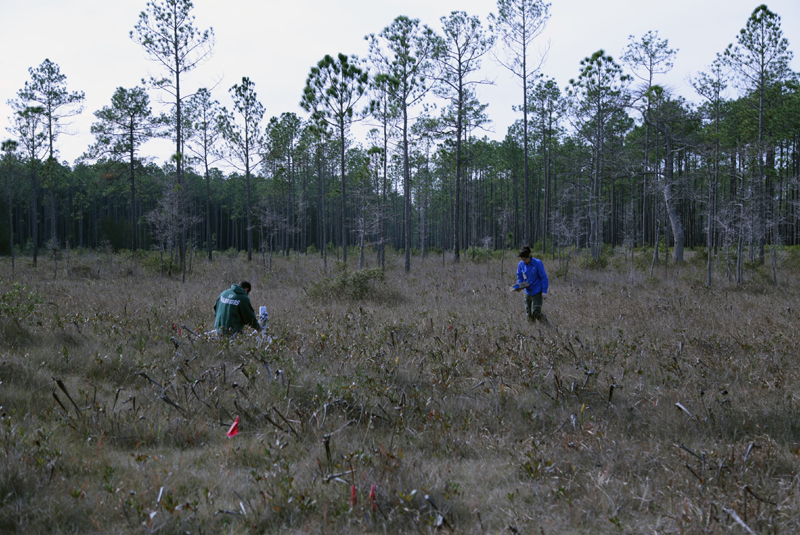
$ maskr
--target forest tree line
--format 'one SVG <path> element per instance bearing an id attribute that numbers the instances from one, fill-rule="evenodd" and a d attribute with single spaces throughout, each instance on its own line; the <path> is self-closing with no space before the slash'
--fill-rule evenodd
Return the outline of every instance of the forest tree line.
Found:
<path id="1" fill-rule="evenodd" d="M 83 111 L 84 92 L 68 90 L 66 75 L 50 60 L 29 69 L 30 79 L 9 102 L 14 112 L 9 139 L 3 142 L 0 170 L 5 201 L 0 211 L 0 251 L 4 254 L 55 254 L 67 247 L 159 250 L 176 255 L 185 270 L 186 249 L 202 250 L 211 260 L 215 251 L 234 249 L 252 253 L 317 251 L 327 260 L 329 243 L 347 260 L 347 246 L 372 250 L 382 262 L 387 245 L 405 252 L 405 270 L 410 270 L 411 252 L 450 251 L 456 263 L 467 247 L 493 249 L 537 245 L 545 255 L 576 246 L 598 261 L 607 245 L 630 248 L 668 243 L 675 261 L 682 262 L 684 247 L 706 247 L 712 255 L 735 259 L 737 281 L 744 260 L 764 262 L 782 246 L 800 244 L 800 150 L 800 78 L 789 68 L 793 56 L 777 15 L 763 5 L 756 8 L 732 43 L 690 81 L 699 101 L 693 104 L 657 83 L 670 70 L 677 52 L 656 31 L 631 39 L 618 59 L 599 49 L 576 66 L 576 75 L 564 88 L 537 68 L 533 45 L 550 18 L 550 5 L 539 0 L 501 0 L 487 22 L 459 11 L 441 18 L 441 32 L 401 15 L 379 33 L 368 35 L 369 56 L 327 55 L 311 68 L 299 101 L 308 117 L 289 112 L 267 119 L 253 82 L 246 77 L 230 88 L 231 108 L 222 107 L 208 88 L 186 90 L 182 79 L 214 51 L 214 30 L 196 28 L 190 0 L 162 0 L 148 3 L 130 34 L 163 72 L 140 87 L 117 89 L 108 105 L 95 112 L 91 132 L 96 140 L 74 164 L 58 161 L 58 140 L 69 118 Z M 522 84 L 516 108 L 521 116 L 501 141 L 489 139 L 481 128 L 491 121 L 479 96 L 481 62 L 492 59 L 507 68 Z M 143 144 L 159 136 L 175 142 L 174 157 L 159 166 L 141 152 Z M 164 111 L 154 111 L 147 90 L 165 91 L 173 101 Z"/>

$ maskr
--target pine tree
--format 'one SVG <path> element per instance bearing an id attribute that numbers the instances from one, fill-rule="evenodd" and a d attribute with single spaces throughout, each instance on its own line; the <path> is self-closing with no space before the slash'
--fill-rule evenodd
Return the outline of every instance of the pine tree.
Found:
<path id="1" fill-rule="evenodd" d="M 637 41 L 633 35 L 629 35 L 629 43 L 622 54 L 622 61 L 630 68 L 634 75 L 641 81 L 636 91 L 634 98 L 643 99 L 646 104 L 650 102 L 644 96 L 653 85 L 654 77 L 659 74 L 665 74 L 672 69 L 677 50 L 669 48 L 669 40 L 658 37 L 658 32 L 649 31 Z M 641 201 L 642 223 L 642 243 L 648 243 L 647 222 L 648 198 L 647 194 L 649 189 L 648 183 L 649 177 L 657 172 L 650 169 L 650 137 L 652 125 L 645 123 L 644 153 L 644 167 L 642 175 L 642 197 Z M 642 113 L 647 114 L 651 110 L 646 105 Z"/>
<path id="2" fill-rule="evenodd" d="M 328 54 L 312 68 L 308 76 L 300 104 L 304 110 L 312 113 L 312 120 L 329 126 L 336 129 L 339 135 L 341 194 L 341 236 L 343 251 L 343 262 L 347 263 L 347 229 L 345 159 L 346 135 L 351 124 L 355 119 L 355 105 L 365 94 L 369 78 L 367 72 L 361 68 L 359 58 L 339 53 L 336 59 Z"/>
<path id="3" fill-rule="evenodd" d="M 444 38 L 436 56 L 436 61 L 440 68 L 435 91 L 438 95 L 449 100 L 455 119 L 453 134 L 456 152 L 455 201 L 454 219 L 458 222 L 461 211 L 461 199 L 464 170 L 464 158 L 462 144 L 467 128 L 467 114 L 470 101 L 470 92 L 476 85 L 490 83 L 488 80 L 475 80 L 470 78 L 471 74 L 479 70 L 482 57 L 490 50 L 494 43 L 494 37 L 485 32 L 478 17 L 471 17 L 462 11 L 455 11 L 448 17 L 441 17 L 444 34 Z M 460 259 L 460 238 L 459 233 L 460 225 L 454 223 L 453 248 L 453 261 L 457 263 Z"/>
<path id="4" fill-rule="evenodd" d="M 540 68 L 545 56 L 541 55 L 539 65 L 530 65 L 531 49 L 536 38 L 540 36 L 549 20 L 551 4 L 538 0 L 497 0 L 498 14 L 489 16 L 495 26 L 506 54 L 506 58 L 497 60 L 516 77 L 522 82 L 523 100 L 521 108 L 523 112 L 524 201 L 523 238 L 528 244 L 532 244 L 529 167 L 529 134 L 528 111 L 529 80 Z"/>
<path id="5" fill-rule="evenodd" d="M 183 99 L 187 96 L 182 87 L 183 75 L 193 70 L 210 56 L 214 43 L 214 29 L 200 31 L 195 26 L 194 18 L 190 13 L 194 6 L 191 0 L 163 0 L 159 3 L 154 0 L 147 3 L 147 10 L 140 13 L 138 22 L 130 33 L 131 39 L 142 47 L 151 59 L 162 66 L 167 75 L 159 78 L 151 77 L 148 83 L 153 87 L 163 90 L 174 98 L 174 128 L 176 176 L 179 195 L 183 194 L 183 175 L 185 162 L 182 154 L 184 145 L 183 126 Z M 186 277 L 186 236 L 182 234 L 179 239 L 179 251 L 182 268 L 182 282 Z"/>
<path id="6" fill-rule="evenodd" d="M 206 88 L 201 88 L 187 100 L 186 114 L 189 120 L 190 127 L 186 137 L 186 147 L 202 165 L 206 186 L 206 240 L 208 260 L 213 261 L 213 245 L 211 225 L 211 175 L 209 166 L 219 159 L 217 143 L 221 134 L 218 128 L 218 120 L 221 110 L 219 102 L 211 98 L 211 92 Z"/>
<path id="7" fill-rule="evenodd" d="M 45 185 L 50 189 L 50 211 L 51 233 L 50 239 L 56 250 L 58 245 L 57 228 L 57 215 L 56 194 L 57 178 L 56 169 L 58 165 L 55 145 L 58 135 L 63 132 L 63 120 L 80 114 L 85 96 L 83 92 L 69 92 L 66 88 L 66 76 L 61 73 L 59 66 L 46 58 L 39 67 L 29 69 L 31 80 L 25 82 L 24 86 L 18 93 L 18 98 L 26 109 L 41 109 L 48 145 L 48 155 L 45 170 Z"/>
<path id="8" fill-rule="evenodd" d="M 412 246 L 411 235 L 411 181 L 409 161 L 409 115 L 411 108 L 420 103 L 430 88 L 430 78 L 434 69 L 433 59 L 441 42 L 428 26 L 420 26 L 420 20 L 399 16 L 377 36 L 370 34 L 366 38 L 369 42 L 370 58 L 379 74 L 375 77 L 377 83 L 384 84 L 398 110 L 401 120 L 402 141 L 403 191 L 404 200 L 403 213 L 405 260 L 405 271 L 409 273 Z"/>
<path id="9" fill-rule="evenodd" d="M 711 283 L 712 263 L 712 247 L 714 243 L 716 212 L 718 204 L 717 197 L 720 166 L 720 126 L 722 95 L 727 86 L 727 82 L 724 73 L 722 58 L 718 55 L 712 64 L 708 72 L 700 72 L 697 78 L 693 79 L 691 83 L 697 93 L 707 100 L 710 108 L 711 118 L 714 124 L 713 141 L 712 182 L 709 187 L 708 196 L 707 237 L 707 263 L 706 286 L 710 287 Z"/>
<path id="10" fill-rule="evenodd" d="M 13 126 L 8 130 L 17 136 L 23 157 L 26 161 L 31 182 L 32 244 L 32 259 L 34 267 L 37 266 L 39 239 L 39 233 L 38 182 L 42 161 L 48 151 L 47 142 L 46 127 L 43 108 L 39 106 L 26 106 L 18 100 L 13 100 L 8 103 L 15 111 L 13 118 Z"/>
<path id="11" fill-rule="evenodd" d="M 3 155 L 0 159 L 0 168 L 5 178 L 9 220 L 8 219 L 9 244 L 9 248 L 11 256 L 11 261 L 12 273 L 15 268 L 14 233 L 13 214 L 13 191 L 12 186 L 17 173 L 16 171 L 19 167 L 19 158 L 17 153 L 18 143 L 13 140 L 4 140 L 0 146 Z"/>
<path id="12" fill-rule="evenodd" d="M 258 100 L 254 87 L 254 83 L 247 77 L 243 77 L 241 84 L 234 85 L 229 90 L 234 103 L 234 112 L 230 112 L 224 108 L 220 114 L 218 126 L 225 144 L 225 158 L 228 163 L 245 174 L 247 255 L 248 262 L 252 260 L 252 224 L 251 174 L 255 162 L 260 159 L 260 153 L 263 149 L 264 139 L 261 129 L 261 123 L 264 113 L 264 107 Z"/>
<path id="13" fill-rule="evenodd" d="M 740 76 L 737 81 L 742 91 L 755 93 L 757 97 L 758 127 L 758 211 L 759 259 L 763 264 L 766 236 L 766 193 L 767 189 L 764 157 L 765 153 L 765 110 L 768 104 L 765 98 L 770 87 L 790 76 L 789 64 L 794 54 L 788 50 L 789 44 L 781 29 L 781 18 L 762 4 L 755 9 L 737 37 L 737 45 L 731 44 L 726 48 L 723 58 L 726 64 Z"/>
<path id="14" fill-rule="evenodd" d="M 119 87 L 111 98 L 111 104 L 93 113 L 98 120 L 91 127 L 91 133 L 95 135 L 97 142 L 88 151 L 90 157 L 96 158 L 107 155 L 114 159 L 127 159 L 130 185 L 131 205 L 131 251 L 136 251 L 137 247 L 136 174 L 137 164 L 141 163 L 137 157 L 139 149 L 148 140 L 159 135 L 159 128 L 164 122 L 152 116 L 148 95 L 142 86 L 128 89 Z"/>
<path id="15" fill-rule="evenodd" d="M 630 77 L 623 74 L 620 66 L 608 55 L 602 49 L 581 61 L 581 72 L 578 78 L 570 80 L 568 92 L 571 102 L 572 113 L 575 120 L 577 129 L 590 144 L 593 150 L 592 173 L 592 184 L 590 190 L 589 212 L 591 253 L 594 259 L 598 260 L 600 255 L 602 214 L 601 207 L 601 186 L 603 174 L 604 143 L 606 139 L 606 129 L 614 114 L 625 108 L 628 98 L 627 87 Z"/>

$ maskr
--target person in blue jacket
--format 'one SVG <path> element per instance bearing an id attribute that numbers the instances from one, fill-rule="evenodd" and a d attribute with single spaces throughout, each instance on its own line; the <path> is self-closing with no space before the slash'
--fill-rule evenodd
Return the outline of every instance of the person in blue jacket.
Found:
<path id="1" fill-rule="evenodd" d="M 526 295 L 525 302 L 525 307 L 527 316 L 530 321 L 540 321 L 547 325 L 549 325 L 546 315 L 541 312 L 543 301 L 547 296 L 549 282 L 542 260 L 532 257 L 530 247 L 525 246 L 519 253 L 520 260 L 517 270 L 517 284 L 512 287 L 512 291 L 519 291 L 524 289 Z"/>

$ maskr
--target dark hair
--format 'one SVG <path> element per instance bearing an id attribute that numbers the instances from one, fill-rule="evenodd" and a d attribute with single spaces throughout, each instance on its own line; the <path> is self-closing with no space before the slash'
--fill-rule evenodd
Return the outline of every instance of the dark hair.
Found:
<path id="1" fill-rule="evenodd" d="M 525 246 L 519 253 L 518 256 L 521 258 L 527 258 L 531 256 L 531 250 L 529 246 Z"/>
<path id="2" fill-rule="evenodd" d="M 242 288 L 247 292 L 251 291 L 251 284 L 247 281 L 243 281 L 238 285 Z"/>

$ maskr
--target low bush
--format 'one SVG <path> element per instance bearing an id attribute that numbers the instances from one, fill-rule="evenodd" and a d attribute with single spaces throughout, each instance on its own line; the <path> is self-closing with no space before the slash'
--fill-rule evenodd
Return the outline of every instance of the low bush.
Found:
<path id="1" fill-rule="evenodd" d="M 601 255 L 596 259 L 591 256 L 581 255 L 578 261 L 580 267 L 585 269 L 592 270 L 600 270 L 604 269 L 608 266 L 609 260 L 607 255 Z"/>
<path id="2" fill-rule="evenodd" d="M 562 263 L 558 264 L 553 268 L 549 270 L 548 278 L 552 280 L 553 279 L 563 278 L 567 272 L 567 266 L 566 261 Z"/>
<path id="3" fill-rule="evenodd" d="M 468 247 L 464 252 L 464 256 L 473 261 L 486 261 L 487 257 L 491 257 L 491 251 L 489 251 L 483 247 L 476 247 Z"/>
<path id="4" fill-rule="evenodd" d="M 376 296 L 379 286 L 385 282 L 385 273 L 379 268 L 366 269 L 350 272 L 345 264 L 341 262 L 335 262 L 335 275 L 312 282 L 307 291 L 309 297 L 316 298 L 359 300 L 368 299 Z"/>
<path id="5" fill-rule="evenodd" d="M 139 261 L 141 266 L 149 273 L 153 273 L 156 274 L 166 272 L 167 266 L 169 260 L 168 256 L 164 262 L 164 260 L 159 252 L 156 251 L 142 256 Z"/>
<path id="6" fill-rule="evenodd" d="M 800 271 L 800 246 L 786 247 L 782 253 L 782 268 L 791 270 L 796 271 Z"/>
<path id="7" fill-rule="evenodd" d="M 75 264 L 70 267 L 69 272 L 70 278 L 79 279 L 94 279 L 98 277 L 92 267 L 86 264 Z"/>
<path id="8" fill-rule="evenodd" d="M 15 282 L 0 294 L 0 335 L 0 344 L 10 347 L 20 347 L 30 340 L 30 334 L 25 324 L 33 314 L 36 306 L 42 303 L 42 299 L 40 295 L 26 286 Z"/>

